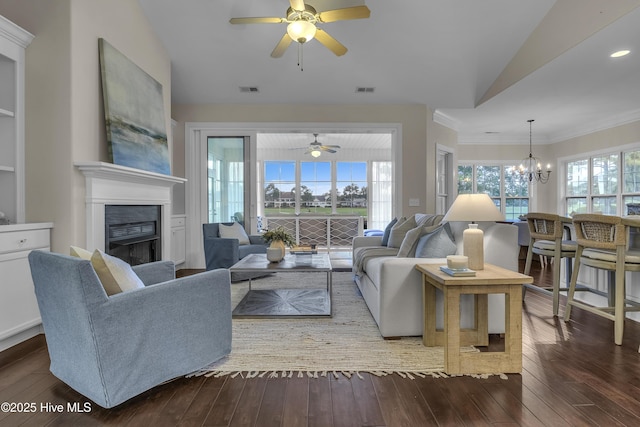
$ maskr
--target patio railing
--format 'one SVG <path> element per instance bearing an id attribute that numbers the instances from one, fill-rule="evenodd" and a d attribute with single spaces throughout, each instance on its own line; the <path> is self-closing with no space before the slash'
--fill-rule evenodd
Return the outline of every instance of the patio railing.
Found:
<path id="1" fill-rule="evenodd" d="M 282 216 L 276 217 L 271 216 L 267 217 L 263 217 L 263 229 L 270 229 L 282 227 L 294 236 L 298 245 L 307 245 L 314 244 L 321 248 L 325 248 L 329 251 L 351 249 L 352 245 L 352 241 L 355 236 L 363 235 L 364 225 L 364 218 L 361 216 Z"/>

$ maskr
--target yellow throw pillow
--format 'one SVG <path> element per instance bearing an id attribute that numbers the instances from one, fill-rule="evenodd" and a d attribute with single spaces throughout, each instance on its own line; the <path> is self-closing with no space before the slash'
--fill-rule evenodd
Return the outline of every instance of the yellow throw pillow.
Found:
<path id="1" fill-rule="evenodd" d="M 86 260 L 91 260 L 92 254 L 93 253 L 83 248 L 78 247 L 74 246 L 70 246 L 70 255 L 76 257 Z"/>
<path id="2" fill-rule="evenodd" d="M 91 257 L 92 264 L 106 292 L 109 296 L 119 293 L 141 288 L 144 288 L 144 284 L 135 273 L 129 264 L 115 257 L 109 255 L 100 250 L 96 249 Z"/>

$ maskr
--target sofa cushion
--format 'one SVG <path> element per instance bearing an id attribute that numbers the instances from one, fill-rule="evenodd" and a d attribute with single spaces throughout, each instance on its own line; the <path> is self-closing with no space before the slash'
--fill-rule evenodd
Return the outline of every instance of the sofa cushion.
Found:
<path id="1" fill-rule="evenodd" d="M 420 238 L 426 234 L 430 233 L 440 226 L 437 225 L 433 226 L 419 226 L 413 229 L 412 229 L 407 232 L 398 252 L 397 257 L 413 257 L 415 256 L 417 244 Z"/>
<path id="2" fill-rule="evenodd" d="M 238 240 L 239 245 L 249 245 L 250 241 L 248 236 L 242 225 L 236 222 L 235 221 L 232 225 L 219 224 L 219 233 L 221 238 L 230 238 Z"/>
<path id="3" fill-rule="evenodd" d="M 415 214 L 416 222 L 418 226 L 428 226 L 439 225 L 444 215 L 436 214 L 420 214 Z"/>
<path id="4" fill-rule="evenodd" d="M 97 275 L 106 291 L 107 295 L 111 296 L 115 294 L 145 287 L 144 283 L 142 282 L 132 269 L 130 265 L 124 261 L 109 255 L 100 250 L 96 249 L 91 258 L 91 262 Z"/>
<path id="5" fill-rule="evenodd" d="M 432 231 L 420 237 L 416 245 L 415 253 L 415 257 L 426 258 L 444 258 L 448 255 L 456 254 L 457 250 L 457 246 L 454 241 L 452 232 L 448 223 L 437 227 Z"/>
<path id="6" fill-rule="evenodd" d="M 411 216 L 402 222 L 400 220 L 392 227 L 387 245 L 387 247 L 396 248 L 400 248 L 401 245 L 408 231 L 412 229 L 416 228 L 417 225 L 415 220 L 415 216 Z"/>
<path id="7" fill-rule="evenodd" d="M 383 233 L 381 244 L 383 246 L 387 246 L 389 238 L 390 232 L 393 226 L 398 222 L 398 218 L 393 218 L 386 227 Z"/>

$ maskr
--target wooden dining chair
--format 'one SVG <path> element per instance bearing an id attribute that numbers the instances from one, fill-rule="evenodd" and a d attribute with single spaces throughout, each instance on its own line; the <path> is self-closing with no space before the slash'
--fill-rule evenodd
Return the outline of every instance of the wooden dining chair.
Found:
<path id="1" fill-rule="evenodd" d="M 626 300 L 625 281 L 625 271 L 640 271 L 640 250 L 628 250 L 628 228 L 622 217 L 598 214 L 576 214 L 573 218 L 573 223 L 575 228 L 577 247 L 574 267 L 570 283 L 564 321 L 569 321 L 572 306 L 578 307 L 608 319 L 614 321 L 614 340 L 617 345 L 622 345 L 624 328 L 625 312 L 630 311 L 640 311 L 640 307 Z M 582 265 L 614 272 L 616 278 L 610 277 L 608 287 L 608 306 L 594 306 L 574 299 L 578 275 Z"/>
<path id="2" fill-rule="evenodd" d="M 523 290 L 530 289 L 547 291 L 552 293 L 553 297 L 553 315 L 557 317 L 559 306 L 559 292 L 568 290 L 568 288 L 560 288 L 561 259 L 565 258 L 569 259 L 567 263 L 567 271 L 571 270 L 571 259 L 575 256 L 577 245 L 575 241 L 563 239 L 565 225 L 570 224 L 572 219 L 553 214 L 547 213 L 532 212 L 527 214 L 527 220 L 530 236 L 530 240 L 525 265 L 524 274 L 529 275 L 534 254 L 544 257 L 549 257 L 553 259 L 553 284 L 551 288 L 547 287 L 541 287 L 534 285 L 526 285 Z"/>

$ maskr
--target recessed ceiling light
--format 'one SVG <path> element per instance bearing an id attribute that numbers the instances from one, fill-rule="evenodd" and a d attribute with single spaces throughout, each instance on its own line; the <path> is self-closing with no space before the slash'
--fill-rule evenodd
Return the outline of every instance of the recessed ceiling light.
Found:
<path id="1" fill-rule="evenodd" d="M 628 50 L 620 50 L 611 54 L 610 57 L 615 58 L 622 57 L 627 55 L 631 52 Z"/>

